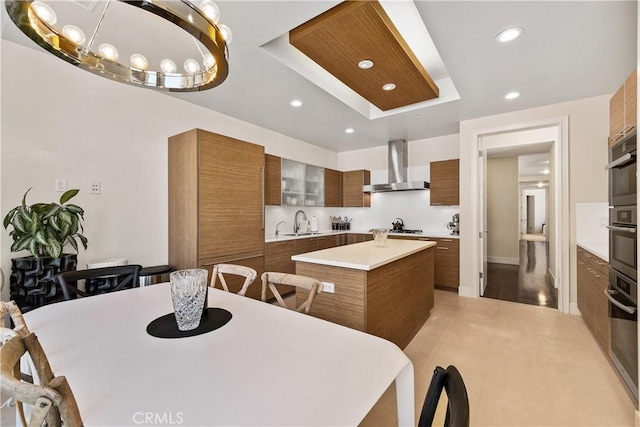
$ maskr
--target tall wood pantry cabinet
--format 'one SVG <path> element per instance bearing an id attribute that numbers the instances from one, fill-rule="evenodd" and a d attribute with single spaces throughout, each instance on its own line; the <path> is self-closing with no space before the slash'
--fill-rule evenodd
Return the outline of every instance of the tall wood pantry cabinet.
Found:
<path id="1" fill-rule="evenodd" d="M 210 280 L 213 265 L 219 263 L 231 263 L 253 267 L 261 275 L 264 268 L 264 212 L 263 208 L 264 186 L 264 147 L 199 129 L 194 129 L 169 138 L 168 149 L 169 203 L 169 263 L 174 269 L 207 268 Z M 247 296 L 259 299 L 261 288 L 258 278 L 247 292 Z M 241 280 L 230 282 L 230 291 L 240 290 Z"/>

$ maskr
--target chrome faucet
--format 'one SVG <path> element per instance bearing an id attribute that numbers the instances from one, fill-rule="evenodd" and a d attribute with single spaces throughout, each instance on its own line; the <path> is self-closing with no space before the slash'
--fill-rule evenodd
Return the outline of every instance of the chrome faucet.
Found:
<path id="1" fill-rule="evenodd" d="M 279 231 L 278 229 L 279 225 L 283 224 L 286 222 L 284 221 L 280 221 L 276 226 L 275 235 L 276 239 L 279 235 Z"/>
<path id="2" fill-rule="evenodd" d="M 293 232 L 297 234 L 300 229 L 300 225 L 298 222 L 298 214 L 302 213 L 303 217 L 303 220 L 307 220 L 307 217 L 304 211 L 302 210 L 298 210 L 295 215 L 294 218 Z"/>

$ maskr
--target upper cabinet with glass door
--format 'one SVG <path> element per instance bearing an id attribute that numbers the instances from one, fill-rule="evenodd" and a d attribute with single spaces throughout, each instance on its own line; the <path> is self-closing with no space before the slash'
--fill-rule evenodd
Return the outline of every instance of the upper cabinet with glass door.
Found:
<path id="1" fill-rule="evenodd" d="M 324 168 L 310 165 L 306 165 L 305 195 L 305 206 L 324 206 L 324 196 L 325 192 L 324 185 Z"/>
<path id="2" fill-rule="evenodd" d="M 281 185 L 282 198 L 281 199 L 282 205 L 292 206 L 305 205 L 305 164 L 287 159 L 282 158 L 281 175 L 282 180 Z"/>

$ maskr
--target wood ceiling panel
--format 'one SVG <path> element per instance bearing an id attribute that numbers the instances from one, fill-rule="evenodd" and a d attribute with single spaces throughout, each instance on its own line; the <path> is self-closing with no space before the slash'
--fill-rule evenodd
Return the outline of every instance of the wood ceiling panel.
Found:
<path id="1" fill-rule="evenodd" d="M 378 1 L 345 1 L 324 13 L 289 31 L 289 39 L 291 44 L 330 73 L 380 109 L 384 111 L 439 97 L 439 89 L 408 46 Z M 375 64 L 373 68 L 363 70 L 358 67 L 358 63 L 365 59 L 372 60 Z M 396 89 L 389 91 L 382 90 L 382 86 L 388 83 L 396 84 Z"/>

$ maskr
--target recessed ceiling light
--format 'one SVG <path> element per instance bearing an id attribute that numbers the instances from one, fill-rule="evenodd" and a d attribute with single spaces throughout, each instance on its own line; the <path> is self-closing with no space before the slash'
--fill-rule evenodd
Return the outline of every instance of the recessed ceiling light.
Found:
<path id="1" fill-rule="evenodd" d="M 498 34 L 495 38 L 496 42 L 504 43 L 509 42 L 517 38 L 524 33 L 524 29 L 520 27 L 515 27 L 506 29 Z"/>
<path id="2" fill-rule="evenodd" d="M 396 85 L 392 83 L 389 83 L 382 86 L 383 90 L 388 91 L 394 90 L 396 87 Z"/>
<path id="3" fill-rule="evenodd" d="M 301 107 L 303 104 L 303 102 L 299 100 L 296 99 L 291 101 L 290 104 L 293 107 Z"/>
<path id="4" fill-rule="evenodd" d="M 345 128 L 345 133 L 352 134 L 350 133 L 354 133 L 354 129 L 352 128 L 347 128 L 346 130 Z"/>
<path id="5" fill-rule="evenodd" d="M 505 95 L 504 98 L 508 100 L 510 100 L 518 98 L 520 95 L 520 93 L 515 91 L 514 92 L 510 92 Z"/>
<path id="6" fill-rule="evenodd" d="M 363 60 L 358 63 L 358 67 L 362 69 L 368 69 L 373 67 L 374 66 L 374 62 L 370 60 L 366 59 L 367 60 Z"/>

